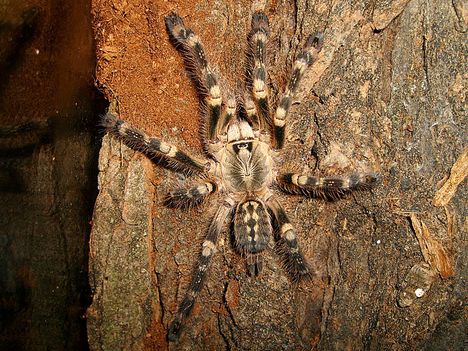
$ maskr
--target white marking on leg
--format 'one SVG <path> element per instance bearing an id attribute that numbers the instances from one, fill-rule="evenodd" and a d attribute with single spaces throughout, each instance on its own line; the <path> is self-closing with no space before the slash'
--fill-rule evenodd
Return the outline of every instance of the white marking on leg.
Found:
<path id="1" fill-rule="evenodd" d="M 266 43 L 267 39 L 266 33 L 258 31 L 252 37 L 252 41 L 254 41 L 254 42 L 259 40 L 263 42 L 264 43 Z"/>
<path id="2" fill-rule="evenodd" d="M 293 231 L 294 230 L 292 225 L 289 223 L 284 223 L 281 227 L 281 232 L 283 235 L 289 231 Z"/>
<path id="3" fill-rule="evenodd" d="M 265 81 L 264 81 L 260 79 L 254 79 L 253 86 L 253 92 L 256 99 L 264 99 L 267 97 L 267 93 Z"/>
<path id="4" fill-rule="evenodd" d="M 343 181 L 342 188 L 346 189 L 350 188 L 350 178 L 345 178 L 347 179 L 343 179 Z"/>
<path id="5" fill-rule="evenodd" d="M 295 233 L 293 229 L 289 229 L 285 234 L 285 239 L 289 241 L 293 241 L 296 237 Z"/>
<path id="6" fill-rule="evenodd" d="M 211 183 L 205 183 L 205 186 L 208 193 L 211 193 L 213 190 L 213 184 Z"/>
<path id="7" fill-rule="evenodd" d="M 234 115 L 236 111 L 236 103 L 235 99 L 231 98 L 229 98 L 226 105 L 226 114 L 230 115 Z"/>
<path id="8" fill-rule="evenodd" d="M 299 175 L 298 174 L 294 174 L 291 176 L 291 180 L 294 185 L 299 185 L 298 183 L 298 179 Z"/>
<path id="9" fill-rule="evenodd" d="M 217 84 L 209 88 L 209 94 L 210 100 L 209 98 L 210 105 L 214 106 L 215 105 L 221 105 L 221 94 L 219 84 L 218 86 Z"/>
<path id="10" fill-rule="evenodd" d="M 307 69 L 308 65 L 306 60 L 304 59 L 299 59 L 295 61 L 294 69 L 298 69 L 299 70 L 301 74 Z"/>
<path id="11" fill-rule="evenodd" d="M 323 187 L 324 183 L 324 178 L 320 177 L 318 178 L 317 178 L 316 182 L 316 186 L 319 187 Z"/>
<path id="12" fill-rule="evenodd" d="M 213 242 L 209 240 L 205 240 L 202 245 L 203 249 L 202 251 L 202 255 L 205 257 L 211 256 L 214 252 L 216 247 L 214 243 Z"/>
<path id="13" fill-rule="evenodd" d="M 118 128 L 119 132 L 122 132 L 120 133 L 125 134 L 129 128 L 128 124 L 125 122 L 121 124 Z"/>
<path id="14" fill-rule="evenodd" d="M 167 157 L 175 157 L 177 152 L 178 151 L 176 147 L 171 145 L 170 148 L 170 149 L 167 155 L 169 156 Z"/>
<path id="15" fill-rule="evenodd" d="M 171 149 L 171 145 L 163 141 L 160 144 L 159 151 L 162 153 L 167 154 L 169 153 Z"/>
<path id="16" fill-rule="evenodd" d="M 206 185 L 204 184 L 205 185 L 200 185 L 196 187 L 196 189 L 200 195 L 203 195 L 207 193 L 208 192 L 209 192 Z"/>
<path id="17" fill-rule="evenodd" d="M 303 186 L 307 185 L 308 176 L 301 175 L 303 176 L 299 176 L 297 180 L 298 184 L 298 185 Z"/>
<path id="18" fill-rule="evenodd" d="M 278 119 L 275 117 L 274 121 L 274 125 L 277 127 L 283 127 L 285 125 L 285 121 L 284 119 L 282 120 L 283 119 Z"/>
<path id="19" fill-rule="evenodd" d="M 282 106 L 278 106 L 276 110 L 276 114 L 275 119 L 282 120 L 284 120 L 286 116 L 286 111 Z"/>
<path id="20" fill-rule="evenodd" d="M 197 43 L 199 43 L 201 44 L 200 40 L 198 36 L 194 34 L 191 34 L 187 39 L 187 44 L 191 47 L 193 48 Z"/>
<path id="21" fill-rule="evenodd" d="M 248 116 L 251 116 L 255 114 L 256 112 L 255 104 L 254 103 L 251 99 L 247 97 L 247 98 L 244 99 L 244 107 L 246 111 Z"/>

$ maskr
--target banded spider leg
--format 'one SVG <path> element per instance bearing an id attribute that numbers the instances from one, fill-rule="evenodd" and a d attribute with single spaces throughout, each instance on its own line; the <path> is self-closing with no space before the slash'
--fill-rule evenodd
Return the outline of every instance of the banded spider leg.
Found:
<path id="1" fill-rule="evenodd" d="M 205 152 L 209 153 L 207 143 L 214 143 L 218 140 L 218 136 L 226 133 L 228 124 L 230 120 L 236 113 L 236 99 L 232 96 L 228 96 L 223 106 L 223 98 L 221 89 L 218 82 L 218 78 L 213 68 L 210 64 L 207 58 L 200 38 L 190 29 L 186 27 L 181 17 L 174 13 L 172 13 L 165 17 L 165 21 L 167 29 L 174 43 L 183 56 L 187 66 L 197 87 L 199 92 L 204 99 L 202 127 L 202 136 L 204 143 Z"/>
<path id="2" fill-rule="evenodd" d="M 107 132 L 134 150 L 139 151 L 163 166 L 174 171 L 184 173 L 188 175 L 197 174 L 203 174 L 209 170 L 209 162 L 200 160 L 185 152 L 180 150 L 175 146 L 165 142 L 155 137 L 151 137 L 139 130 L 131 126 L 126 122 L 120 119 L 110 112 L 109 112 L 101 118 L 101 124 Z"/>
<path id="3" fill-rule="evenodd" d="M 316 33 L 316 34 L 309 36 L 304 47 L 302 52 L 297 56 L 289 82 L 282 96 L 279 101 L 274 117 L 274 131 L 273 135 L 274 143 L 276 149 L 282 149 L 284 145 L 286 120 L 294 97 L 298 89 L 300 82 L 306 71 L 317 58 L 319 52 L 321 51 L 323 43 L 323 37 L 321 33 Z"/>
<path id="4" fill-rule="evenodd" d="M 300 194 L 309 197 L 319 197 L 332 200 L 339 198 L 344 194 L 356 190 L 364 190 L 368 189 L 377 181 L 379 177 L 377 173 L 353 173 L 349 175 L 341 176 L 327 176 L 323 177 L 303 175 L 295 173 L 285 173 L 277 176 L 277 181 L 280 188 L 286 192 L 292 194 Z"/>
<path id="5" fill-rule="evenodd" d="M 249 74 L 249 79 L 247 83 L 247 87 L 250 91 L 245 98 L 245 103 L 247 115 L 252 122 L 254 128 L 265 132 L 271 124 L 269 99 L 268 78 L 268 74 L 266 64 L 266 55 L 269 32 L 269 24 L 268 19 L 263 12 L 255 12 L 252 17 L 251 30 L 248 36 L 249 52 L 248 70 Z"/>
<path id="6" fill-rule="evenodd" d="M 195 301 L 203 286 L 206 273 L 216 249 L 219 235 L 223 227 L 225 221 L 229 216 L 234 206 L 234 202 L 228 198 L 221 205 L 218 209 L 209 227 L 208 232 L 202 245 L 202 250 L 197 264 L 193 273 L 191 282 L 183 300 L 179 305 L 176 315 L 169 328 L 168 335 L 168 339 L 171 341 L 175 341 L 179 338 L 183 321 L 189 316 L 194 305 Z"/>

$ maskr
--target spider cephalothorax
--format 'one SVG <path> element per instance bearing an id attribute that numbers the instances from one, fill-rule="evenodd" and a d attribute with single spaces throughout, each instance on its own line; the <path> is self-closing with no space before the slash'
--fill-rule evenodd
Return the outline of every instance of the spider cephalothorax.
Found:
<path id="1" fill-rule="evenodd" d="M 180 304 L 174 320 L 169 328 L 168 339 L 174 342 L 179 336 L 183 320 L 187 318 L 202 287 L 204 278 L 212 257 L 216 250 L 219 235 L 227 218 L 231 219 L 235 246 L 246 259 L 248 271 L 252 275 L 258 275 L 262 269 L 262 254 L 273 236 L 277 241 L 282 263 L 292 280 L 297 281 L 309 275 L 310 270 L 299 248 L 295 230 L 279 202 L 274 197 L 273 190 L 278 187 L 288 193 L 312 196 L 335 197 L 349 191 L 368 187 L 377 179 L 374 173 L 357 173 L 347 176 L 317 177 L 299 174 L 282 172 L 278 160 L 278 154 L 284 146 L 286 121 L 292 101 L 304 72 L 316 58 L 322 47 L 322 37 L 319 33 L 308 38 L 301 53 L 297 57 L 287 86 L 276 107 L 276 111 L 272 113 L 270 107 L 266 60 L 266 45 L 269 33 L 268 20 L 264 13 L 256 12 L 252 19 L 252 29 L 248 36 L 249 48 L 248 76 L 245 95 L 240 101 L 219 86 L 217 77 L 207 60 L 200 39 L 190 29 L 186 28 L 181 18 L 173 13 L 166 17 L 166 26 L 171 38 L 183 54 L 203 98 L 202 137 L 208 160 L 202 161 L 161 140 L 148 136 L 109 113 L 103 119 L 103 124 L 109 133 L 122 140 L 129 146 L 144 153 L 166 167 L 188 175 L 195 174 L 204 179 L 201 184 L 188 188 L 176 189 L 167 195 L 164 203 L 173 207 L 187 207 L 199 205 L 207 199 L 210 194 L 217 192 L 221 194 L 217 209 L 201 249 L 201 254 L 186 295 Z"/>

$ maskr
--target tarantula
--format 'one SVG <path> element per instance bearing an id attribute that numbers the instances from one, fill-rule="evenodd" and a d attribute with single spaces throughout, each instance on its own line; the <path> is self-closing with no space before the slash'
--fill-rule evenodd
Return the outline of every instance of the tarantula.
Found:
<path id="1" fill-rule="evenodd" d="M 272 191 L 275 186 L 288 193 L 309 196 L 335 197 L 349 191 L 368 187 L 377 179 L 374 173 L 353 174 L 348 176 L 318 177 L 292 173 L 284 173 L 277 170 L 280 164 L 278 153 L 284 146 L 286 121 L 291 104 L 305 71 L 316 59 L 323 42 L 321 34 L 312 35 L 307 39 L 302 51 L 297 57 L 287 86 L 279 101 L 275 113 L 271 113 L 266 62 L 266 50 L 269 33 L 268 17 L 262 12 L 255 12 L 252 17 L 251 30 L 248 36 L 249 50 L 248 76 L 245 95 L 240 99 L 222 90 L 218 83 L 218 77 L 207 59 L 200 39 L 193 31 L 185 26 L 181 17 L 174 13 L 169 14 L 165 19 L 167 30 L 174 43 L 180 50 L 203 98 L 202 131 L 203 146 L 209 160 L 202 161 L 180 150 L 175 146 L 145 134 L 109 113 L 103 119 L 103 124 L 108 132 L 132 148 L 142 152 L 167 168 L 190 175 L 198 175 L 203 181 L 197 186 L 173 190 L 166 196 L 165 204 L 175 207 L 188 207 L 202 204 L 210 194 L 217 192 L 222 194 L 222 201 L 209 227 L 189 288 L 177 311 L 175 318 L 169 328 L 168 339 L 175 342 L 180 335 L 182 323 L 189 315 L 202 288 L 206 273 L 217 246 L 218 237 L 227 218 L 232 219 L 235 247 L 246 260 L 248 271 L 254 277 L 262 271 L 262 254 L 267 247 L 272 236 L 276 239 L 285 269 L 294 282 L 310 275 L 310 269 L 300 249 L 294 228 Z"/>

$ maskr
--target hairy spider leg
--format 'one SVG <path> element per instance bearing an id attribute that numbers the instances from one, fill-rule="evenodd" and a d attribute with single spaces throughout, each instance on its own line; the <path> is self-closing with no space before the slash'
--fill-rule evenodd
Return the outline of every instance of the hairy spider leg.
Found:
<path id="1" fill-rule="evenodd" d="M 246 259 L 248 271 L 251 276 L 256 276 L 261 272 L 263 267 L 262 254 L 268 244 L 268 240 L 272 232 L 270 217 L 263 203 L 254 199 L 238 204 L 234 218 L 234 233 L 235 245 L 237 249 Z"/>
<path id="2" fill-rule="evenodd" d="M 219 235 L 226 219 L 231 212 L 234 205 L 233 201 L 225 201 L 218 209 L 209 227 L 208 232 L 202 246 L 202 251 L 192 277 L 191 282 L 184 298 L 179 305 L 176 315 L 169 328 L 168 335 L 168 339 L 171 341 L 177 341 L 180 335 L 183 321 L 189 316 L 194 305 L 196 299 L 202 289 L 207 270 L 215 253 Z"/>
<path id="3" fill-rule="evenodd" d="M 273 214 L 274 219 L 277 232 L 279 235 L 279 239 L 277 243 L 277 250 L 282 260 L 282 263 L 285 270 L 294 282 L 298 282 L 302 279 L 310 277 L 310 271 L 309 266 L 299 248 L 295 230 L 289 220 L 284 210 L 278 201 L 271 196 L 267 203 L 267 205 Z"/>
<path id="4" fill-rule="evenodd" d="M 171 170 L 184 173 L 188 175 L 195 174 L 201 174 L 207 171 L 209 164 L 208 162 L 201 161 L 190 155 L 180 150 L 175 146 L 154 137 L 150 137 L 137 129 L 132 127 L 126 122 L 118 118 L 113 113 L 109 112 L 101 118 L 101 125 L 105 128 L 107 132 L 115 137 L 134 150 L 141 152 L 161 165 Z"/>
<path id="5" fill-rule="evenodd" d="M 164 204 L 169 207 L 174 208 L 189 208 L 197 206 L 204 202 L 209 195 L 217 191 L 218 187 L 216 183 L 211 181 L 208 181 L 201 184 L 188 188 L 181 188 L 175 189 L 167 194 L 164 200 Z"/>
<path id="6" fill-rule="evenodd" d="M 304 175 L 293 173 L 285 173 L 277 177 L 278 186 L 286 192 L 293 194 L 301 194 L 308 197 L 321 197 L 327 199 L 335 199 L 350 191 L 359 190 L 367 190 L 377 181 L 379 177 L 377 173 L 355 173 L 344 176 L 333 176 L 321 177 Z"/>
<path id="7" fill-rule="evenodd" d="M 245 100 L 245 105 L 250 107 L 245 109 L 248 116 L 252 121 L 254 129 L 267 130 L 269 125 L 271 124 L 269 102 L 269 95 L 267 82 L 268 76 L 266 65 L 266 49 L 269 33 L 269 25 L 267 16 L 262 12 L 255 12 L 252 18 L 251 31 L 248 36 L 250 52 L 250 65 L 249 69 L 251 76 L 251 92 L 257 108 L 250 103 L 250 99 Z"/>
<path id="8" fill-rule="evenodd" d="M 307 69 L 317 58 L 317 56 L 321 49 L 323 44 L 323 38 L 322 34 L 318 33 L 308 37 L 308 38 L 302 52 L 296 58 L 291 76 L 285 91 L 279 101 L 274 118 L 274 131 L 273 136 L 276 149 L 280 149 L 284 147 L 285 133 L 285 129 L 286 119 L 295 94 L 298 89 L 300 81 Z"/>
<path id="9" fill-rule="evenodd" d="M 235 117 L 237 112 L 237 104 L 236 99 L 234 95 L 228 95 L 227 101 L 226 102 L 224 114 L 219 123 L 219 126 L 217 130 L 218 136 L 222 135 L 226 135 L 224 136 L 223 141 L 227 140 L 225 138 L 227 135 L 228 128 L 231 121 L 235 121 Z"/>
<path id="10" fill-rule="evenodd" d="M 250 93 L 245 93 L 243 99 L 243 106 L 247 116 L 248 121 L 252 124 L 252 129 L 256 130 L 260 130 L 260 124 L 257 109 L 254 101 L 250 95 Z"/>
<path id="11" fill-rule="evenodd" d="M 201 94 L 204 98 L 204 115 L 202 128 L 203 132 L 204 143 L 206 143 L 206 139 L 215 143 L 217 135 L 224 133 L 227 123 L 226 119 L 230 118 L 232 110 L 232 99 L 228 100 L 227 111 L 223 112 L 222 107 L 223 100 L 217 76 L 208 61 L 200 39 L 191 29 L 186 28 L 181 17 L 174 13 L 172 13 L 165 17 L 165 21 L 167 29 L 171 37 L 179 47 L 181 53 L 184 57 L 187 67 L 192 74 L 195 82 Z M 235 109 L 235 99 L 234 101 L 234 111 Z"/>

